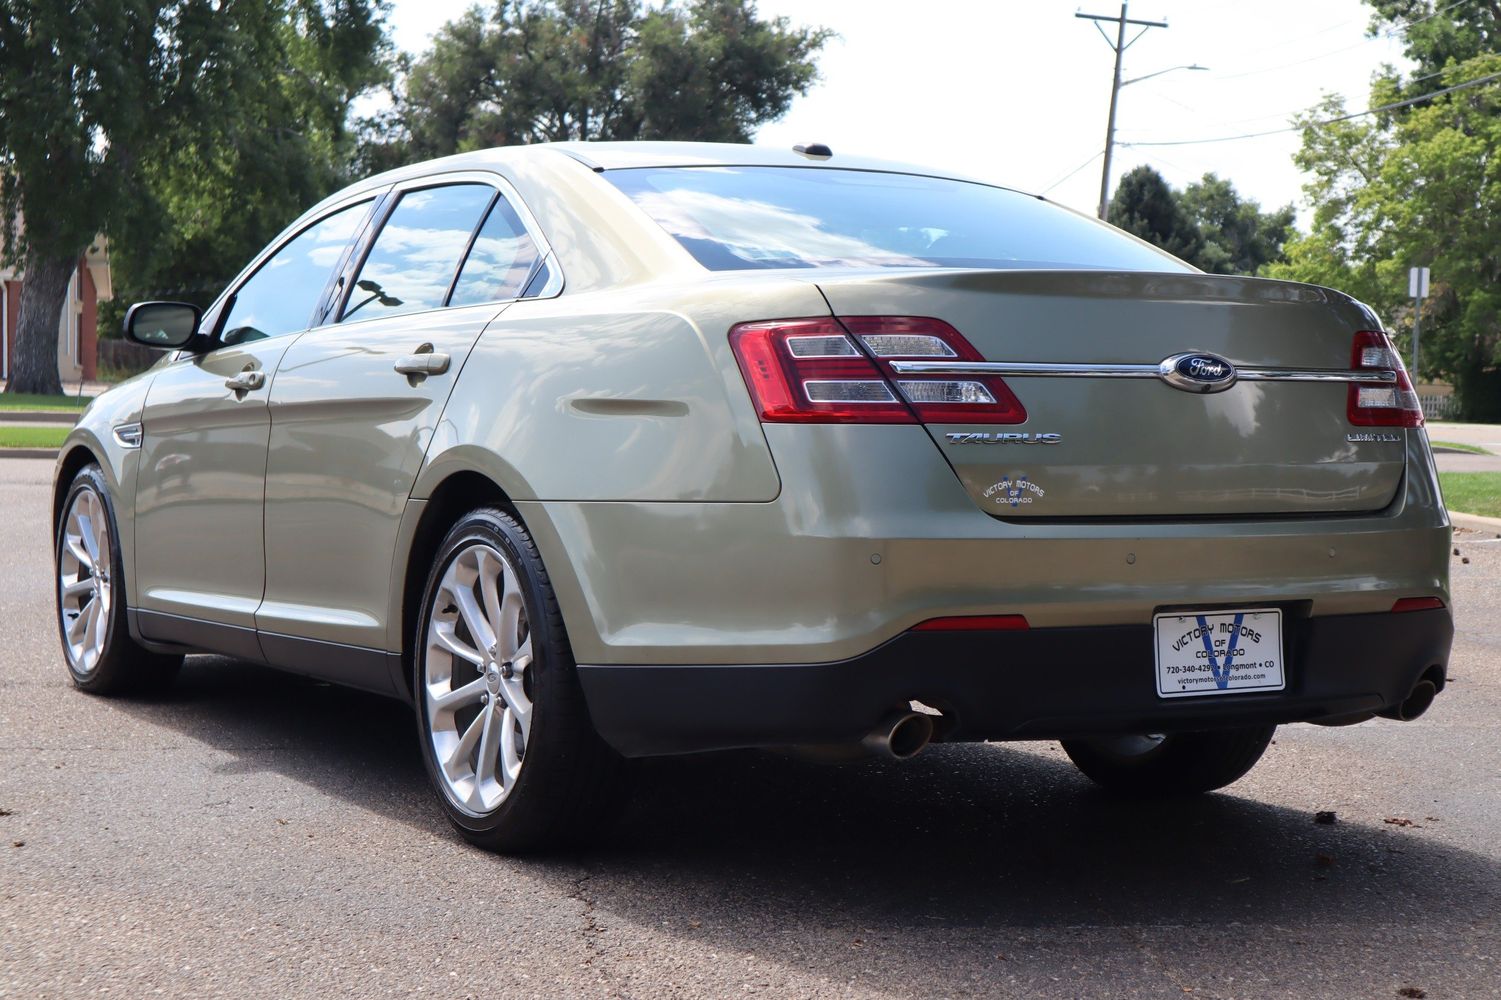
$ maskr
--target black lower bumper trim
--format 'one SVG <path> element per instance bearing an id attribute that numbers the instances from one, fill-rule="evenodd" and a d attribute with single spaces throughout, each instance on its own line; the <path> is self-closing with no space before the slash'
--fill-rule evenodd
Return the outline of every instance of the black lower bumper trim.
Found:
<path id="1" fill-rule="evenodd" d="M 909 632 L 855 658 L 831 663 L 783 665 L 579 665 L 579 674 L 593 721 L 604 740 L 629 757 L 735 748 L 856 742 L 890 711 L 915 699 L 942 710 L 952 726 L 945 737 L 954 740 L 1050 739 L 1110 733 L 1186 731 L 1337 718 L 1375 711 L 1400 703 L 1424 674 L 1433 670 L 1442 690 L 1454 628 L 1448 609 L 1292 619 L 1284 627 L 1286 688 L 1283 692 L 1163 699 L 1156 695 L 1152 628 L 1146 625 L 983 632 Z"/>

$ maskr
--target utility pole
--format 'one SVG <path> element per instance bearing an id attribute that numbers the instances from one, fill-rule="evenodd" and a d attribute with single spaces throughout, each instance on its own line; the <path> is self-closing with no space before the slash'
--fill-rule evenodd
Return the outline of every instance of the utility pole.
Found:
<path id="1" fill-rule="evenodd" d="M 1114 137 L 1118 94 L 1122 84 L 1122 58 L 1125 50 L 1152 27 L 1168 28 L 1168 23 L 1161 21 L 1130 20 L 1127 13 L 1128 1 L 1122 0 L 1120 14 L 1116 16 L 1076 13 L 1076 17 L 1094 21 L 1097 29 L 1115 52 L 1114 70 L 1107 126 L 1098 217 L 1107 221 L 1110 178 L 1113 155 Z M 1114 42 L 1100 23 L 1105 21 L 1117 23 L 1117 30 Z M 1126 37 L 1127 25 L 1141 26 L 1141 30 L 1128 42 Z"/>

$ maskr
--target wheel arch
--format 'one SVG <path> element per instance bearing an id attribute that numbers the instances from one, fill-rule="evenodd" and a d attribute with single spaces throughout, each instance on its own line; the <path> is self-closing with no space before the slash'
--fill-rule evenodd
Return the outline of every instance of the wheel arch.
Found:
<path id="1" fill-rule="evenodd" d="M 106 478 L 111 478 L 105 462 L 85 443 L 75 442 L 63 452 L 57 464 L 53 487 L 51 526 L 54 537 L 63 514 L 63 507 L 72 484 L 79 471 L 87 465 L 98 464 L 105 472 Z"/>

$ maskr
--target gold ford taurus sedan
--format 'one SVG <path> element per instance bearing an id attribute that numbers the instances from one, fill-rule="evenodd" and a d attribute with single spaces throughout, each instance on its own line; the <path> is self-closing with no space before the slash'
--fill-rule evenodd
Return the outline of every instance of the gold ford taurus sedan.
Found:
<path id="1" fill-rule="evenodd" d="M 1325 287 L 1203 273 L 1114 229 L 1031 196 L 921 168 L 847 158 L 822 148 L 633 143 L 548 145 L 467 153 L 369 178 L 318 204 L 273 241 L 205 313 L 175 302 L 133 306 L 126 333 L 168 352 L 153 369 L 96 399 L 60 453 L 55 499 L 58 622 L 71 679 L 85 692 L 114 692 L 168 681 L 187 652 L 224 653 L 411 701 L 428 770 L 448 818 L 471 841 L 505 851 L 545 845 L 589 829 L 627 757 L 743 747 L 844 747 L 908 758 L 931 741 L 1059 739 L 1082 771 L 1105 786 L 1136 793 L 1201 792 L 1234 782 L 1259 759 L 1277 724 L 1417 717 L 1444 686 L 1452 630 L 1446 574 L 1450 532 L 1415 396 L 1399 357 L 1370 309 Z"/>

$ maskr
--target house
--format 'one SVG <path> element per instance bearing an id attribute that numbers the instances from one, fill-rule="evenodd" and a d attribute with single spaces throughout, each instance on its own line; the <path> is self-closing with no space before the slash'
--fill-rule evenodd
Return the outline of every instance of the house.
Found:
<path id="1" fill-rule="evenodd" d="M 60 377 L 64 382 L 96 379 L 97 375 L 97 321 L 98 303 L 113 296 L 107 242 L 101 237 L 79 260 L 70 284 L 59 324 L 57 356 Z M 0 266 L 0 379 L 9 379 L 14 356 L 16 333 L 19 324 L 20 298 L 24 275 L 19 267 L 11 268 Z"/>

